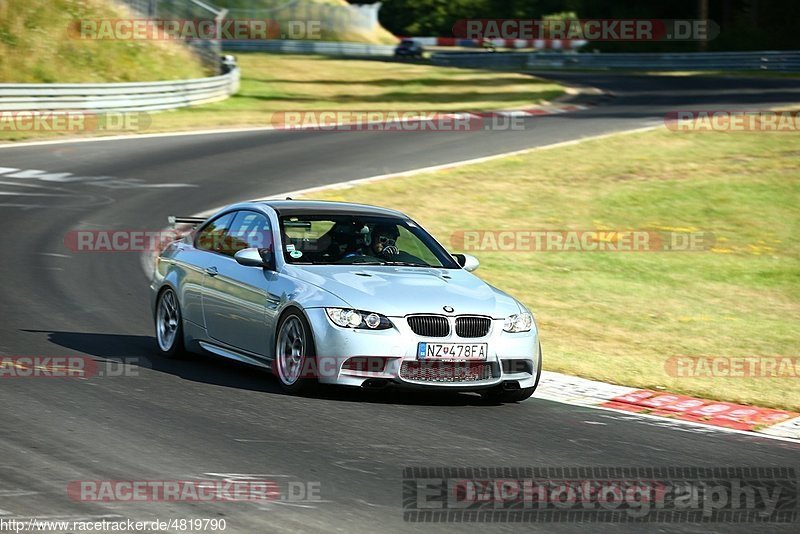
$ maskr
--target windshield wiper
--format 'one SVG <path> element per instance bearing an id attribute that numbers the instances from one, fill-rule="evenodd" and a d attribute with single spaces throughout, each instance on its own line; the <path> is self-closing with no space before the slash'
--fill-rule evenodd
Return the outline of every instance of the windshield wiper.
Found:
<path id="1" fill-rule="evenodd" d="M 434 267 L 432 266 L 427 264 L 423 264 L 411 262 L 395 261 L 387 261 L 383 264 L 392 265 L 404 266 L 425 267 Z"/>
<path id="2" fill-rule="evenodd" d="M 354 266 L 367 265 L 381 265 L 404 266 L 423 267 L 432 268 L 433 266 L 426 264 L 422 264 L 411 262 L 395 261 L 391 261 L 374 260 L 370 261 L 355 262 L 340 264 L 341 265 L 350 265 Z"/>

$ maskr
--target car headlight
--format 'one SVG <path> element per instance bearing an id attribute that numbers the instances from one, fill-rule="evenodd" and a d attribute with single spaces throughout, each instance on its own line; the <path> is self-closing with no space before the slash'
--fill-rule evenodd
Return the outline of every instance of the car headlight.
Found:
<path id="1" fill-rule="evenodd" d="M 513 315 L 506 318 L 504 322 L 503 331 L 514 333 L 521 332 L 526 332 L 531 330 L 533 323 L 533 319 L 531 314 L 527 312 Z"/>
<path id="2" fill-rule="evenodd" d="M 325 308 L 325 311 L 330 320 L 336 325 L 345 328 L 355 328 L 373 330 L 382 330 L 391 328 L 393 326 L 390 320 L 385 316 L 372 312 L 351 309 L 335 308 Z"/>

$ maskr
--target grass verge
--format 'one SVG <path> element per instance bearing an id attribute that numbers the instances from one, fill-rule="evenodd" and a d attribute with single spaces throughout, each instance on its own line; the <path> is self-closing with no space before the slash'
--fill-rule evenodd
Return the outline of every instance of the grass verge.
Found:
<path id="1" fill-rule="evenodd" d="M 123 19 L 136 17 L 123 4 L 105 0 L 5 0 L 0 3 L 0 83 L 62 83 L 150 81 L 195 78 L 207 75 L 201 64 L 185 44 L 173 41 L 111 40 L 81 40 L 70 36 L 70 26 L 81 20 Z"/>
<path id="2" fill-rule="evenodd" d="M 672 356 L 742 357 L 747 356 L 798 356 L 800 308 L 800 219 L 800 133 L 683 133 L 660 131 L 618 136 L 461 167 L 313 194 L 314 198 L 372 203 L 378 197 L 386 205 L 409 213 L 455 252 L 452 235 L 459 230 L 540 230 L 635 229 L 712 232 L 717 240 L 710 250 L 694 252 L 473 252 L 483 263 L 478 273 L 489 282 L 521 299 L 536 314 L 541 333 L 546 369 L 625 385 L 659 389 L 734 402 L 800 410 L 800 378 L 676 377 L 666 370 Z"/>
<path id="3" fill-rule="evenodd" d="M 273 113 L 283 111 L 328 110 L 367 111 L 473 111 L 523 107 L 549 100 L 564 94 L 563 88 L 557 84 L 527 75 L 439 67 L 407 63 L 337 59 L 314 56 L 278 55 L 256 53 L 237 55 L 242 73 L 241 91 L 227 100 L 200 106 L 153 114 L 148 117 L 150 124 L 146 129 L 129 132 L 124 131 L 92 132 L 93 134 L 146 133 L 182 130 L 271 125 Z M 17 140 L 55 136 L 54 132 L 26 131 L 0 128 L 0 140 Z"/>

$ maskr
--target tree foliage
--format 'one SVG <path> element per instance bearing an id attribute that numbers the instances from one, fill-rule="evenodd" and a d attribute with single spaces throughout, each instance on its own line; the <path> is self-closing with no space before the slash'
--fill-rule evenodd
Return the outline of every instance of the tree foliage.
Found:
<path id="1" fill-rule="evenodd" d="M 380 15 L 381 24 L 399 36 L 452 36 L 453 23 L 462 19 L 486 19 L 519 18 L 541 19 L 547 16 L 573 12 L 580 18 L 698 19 L 704 3 L 708 5 L 708 16 L 720 26 L 720 36 L 708 43 L 708 50 L 800 49 L 800 33 L 796 28 L 798 0 L 672 0 L 665 2 L 634 0 L 384 0 Z M 691 50 L 698 48 L 696 43 L 636 43 L 606 42 L 590 44 L 591 48 L 612 51 Z M 370 3 L 370 0 L 350 0 L 354 3 Z"/>

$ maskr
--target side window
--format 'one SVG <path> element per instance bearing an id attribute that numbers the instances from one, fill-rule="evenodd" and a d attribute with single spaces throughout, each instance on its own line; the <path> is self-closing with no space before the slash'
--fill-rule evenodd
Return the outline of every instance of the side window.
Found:
<path id="1" fill-rule="evenodd" d="M 231 212 L 221 216 L 204 226 L 195 239 L 195 247 L 201 250 L 205 250 L 213 252 L 221 252 L 225 236 L 237 212 Z"/>
<path id="2" fill-rule="evenodd" d="M 232 256 L 237 252 L 246 248 L 251 248 L 266 249 L 271 252 L 273 248 L 272 230 L 267 217 L 257 212 L 243 210 L 238 212 L 224 241 L 224 249 L 219 252 Z"/>

